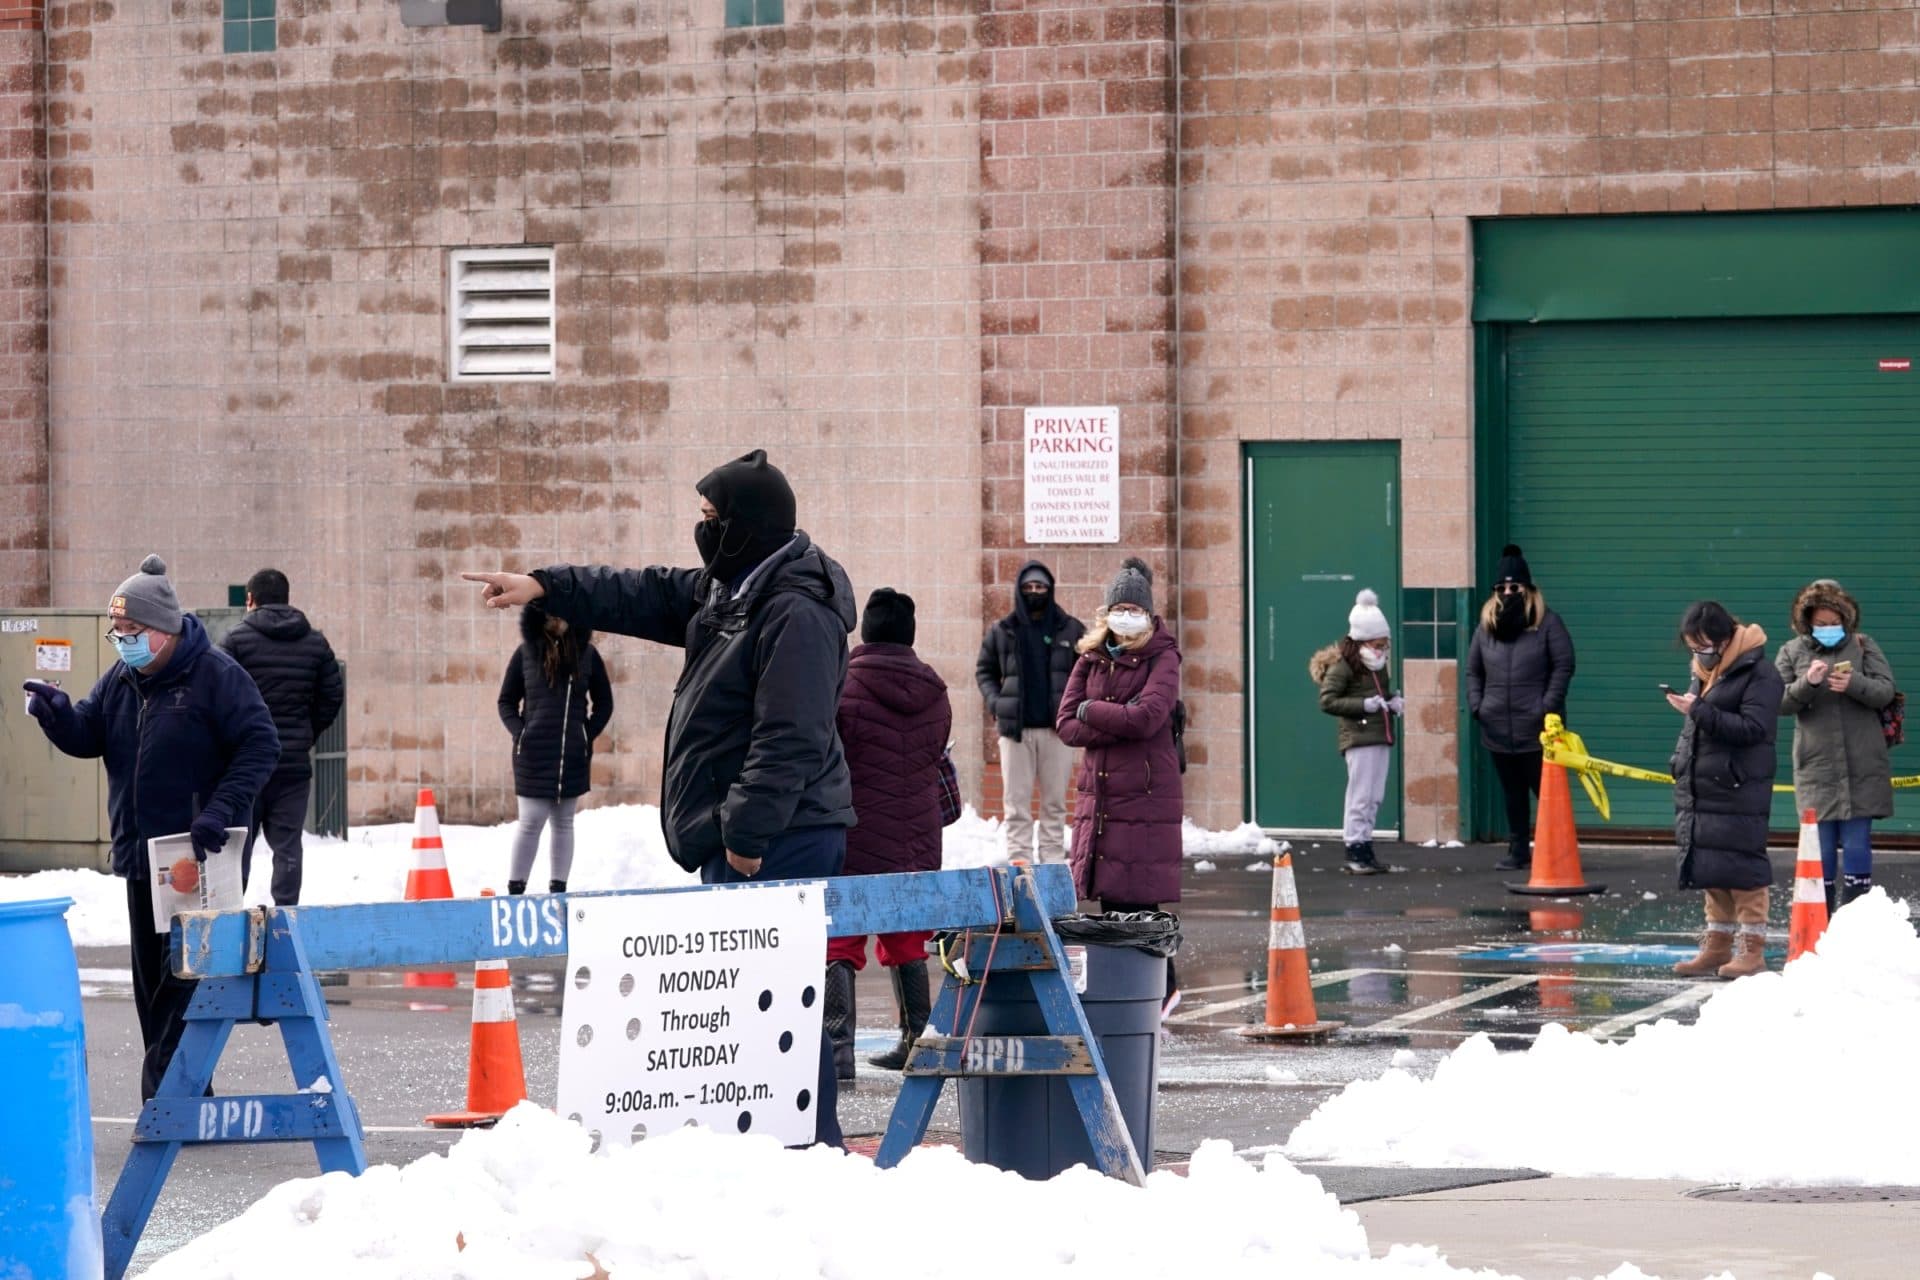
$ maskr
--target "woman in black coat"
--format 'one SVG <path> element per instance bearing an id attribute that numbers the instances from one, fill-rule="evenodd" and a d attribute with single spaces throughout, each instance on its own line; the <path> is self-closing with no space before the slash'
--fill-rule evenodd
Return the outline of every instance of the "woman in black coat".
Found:
<path id="1" fill-rule="evenodd" d="M 1715 601 L 1692 604 L 1682 621 L 1681 638 L 1692 654 L 1692 682 L 1686 694 L 1667 694 L 1668 702 L 1685 717 L 1671 766 L 1675 781 L 1676 838 L 1679 852 L 1679 887 L 1705 890 L 1707 930 L 1697 955 L 1673 967 L 1679 975 L 1736 978 L 1763 971 L 1769 890 L 1773 876 L 1767 844 L 1776 762 L 1775 743 L 1784 682 L 1765 652 L 1767 637 L 1759 625 L 1741 624 Z"/>
<path id="2" fill-rule="evenodd" d="M 521 610 L 522 644 L 508 662 L 498 698 L 499 714 L 514 739 L 513 767 L 518 806 L 518 823 L 512 851 L 508 886 L 510 895 L 524 893 L 543 829 L 551 820 L 550 893 L 565 893 L 573 854 L 573 822 L 577 798 L 589 790 L 593 743 L 613 717 L 613 696 L 605 665 L 591 641 L 592 630 L 549 616 L 537 601 Z"/>
<path id="3" fill-rule="evenodd" d="M 1575 653 L 1569 633 L 1560 617 L 1547 608 L 1519 546 L 1507 545 L 1500 554 L 1493 592 L 1483 607 L 1470 644 L 1467 667 L 1468 703 L 1504 792 L 1509 841 L 1507 857 L 1497 865 L 1501 870 L 1523 870 L 1531 867 L 1531 796 L 1539 793 L 1542 762 L 1541 734 L 1546 714 L 1565 715 L 1568 690 L 1575 668 Z"/>

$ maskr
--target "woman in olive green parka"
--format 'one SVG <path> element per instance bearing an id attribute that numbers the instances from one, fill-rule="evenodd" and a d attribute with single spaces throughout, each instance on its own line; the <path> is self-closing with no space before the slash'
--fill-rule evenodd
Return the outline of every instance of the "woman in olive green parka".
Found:
<path id="1" fill-rule="evenodd" d="M 1392 689 L 1390 665 L 1391 633 L 1374 591 L 1362 590 L 1349 616 L 1348 635 L 1312 655 L 1307 670 L 1318 686 L 1320 709 L 1338 720 L 1337 741 L 1348 771 L 1343 830 L 1346 859 L 1344 870 L 1353 875 L 1375 875 L 1390 870 L 1377 862 L 1373 848 L 1374 817 L 1384 796 L 1393 743 L 1396 739 L 1395 721 L 1404 711 L 1404 698 Z"/>

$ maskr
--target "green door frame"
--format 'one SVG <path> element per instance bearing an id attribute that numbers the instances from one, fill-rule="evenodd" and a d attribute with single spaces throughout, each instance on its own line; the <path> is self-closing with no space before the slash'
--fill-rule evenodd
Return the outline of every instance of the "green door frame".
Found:
<path id="1" fill-rule="evenodd" d="M 1334 441 L 1306 440 L 1243 442 L 1240 460 L 1243 596 L 1243 693 L 1242 810 L 1244 821 L 1254 821 L 1255 747 L 1254 743 L 1256 630 L 1257 612 L 1254 606 L 1254 510 L 1253 461 L 1259 457 L 1363 455 L 1385 455 L 1391 459 L 1395 526 L 1393 544 L 1393 590 L 1381 602 L 1392 620 L 1402 622 L 1404 523 L 1399 514 L 1403 496 L 1400 440 Z M 1404 752 L 1396 742 L 1391 774 L 1402 791 L 1395 804 L 1395 830 L 1403 832 L 1406 820 Z M 1396 651 L 1395 662 L 1404 664 L 1405 657 Z"/>
<path id="2" fill-rule="evenodd" d="M 1487 582 L 1507 534 L 1506 337 L 1508 325 L 1562 321 L 1910 314 L 1920 311 L 1920 207 L 1474 220 L 1472 227 L 1474 283 L 1475 581 Z M 1473 749 L 1461 680 L 1461 740 L 1463 823 L 1476 839 L 1488 833 L 1497 802 L 1490 770 L 1465 770 Z"/>

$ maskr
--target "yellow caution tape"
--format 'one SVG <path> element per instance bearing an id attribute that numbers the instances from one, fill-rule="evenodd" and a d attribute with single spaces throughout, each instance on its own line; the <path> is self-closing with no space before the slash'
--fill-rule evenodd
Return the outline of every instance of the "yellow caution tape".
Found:
<path id="1" fill-rule="evenodd" d="M 1604 820 L 1610 820 L 1610 807 L 1603 776 L 1611 776 L 1631 780 L 1672 785 L 1675 779 L 1670 775 L 1596 758 L 1589 755 L 1581 738 L 1566 727 L 1560 715 L 1548 714 L 1541 737 L 1544 762 L 1559 766 L 1578 776 L 1591 801 Z M 1896 788 L 1920 788 L 1920 775 L 1891 778 L 1891 785 Z M 1790 794 L 1794 789 L 1791 784 L 1776 784 L 1772 790 Z"/>

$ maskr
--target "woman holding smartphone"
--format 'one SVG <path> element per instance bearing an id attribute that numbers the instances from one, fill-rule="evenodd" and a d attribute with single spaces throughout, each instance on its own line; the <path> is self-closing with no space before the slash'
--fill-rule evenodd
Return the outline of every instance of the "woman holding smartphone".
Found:
<path id="1" fill-rule="evenodd" d="M 1689 607 L 1680 625 L 1681 640 L 1692 654 L 1693 685 L 1686 694 L 1667 693 L 1667 702 L 1684 717 L 1671 768 L 1675 781 L 1675 832 L 1680 857 L 1679 888 L 1704 890 L 1707 927 L 1697 955 L 1673 967 L 1676 975 L 1738 978 L 1763 971 L 1769 889 L 1773 876 L 1767 845 L 1782 678 L 1765 656 L 1766 634 L 1757 624 L 1742 624 L 1716 601 L 1700 601 Z"/>
<path id="2" fill-rule="evenodd" d="M 1892 815 L 1891 765 L 1880 712 L 1895 698 L 1894 676 L 1884 654 L 1870 637 L 1858 631 L 1860 613 L 1856 601 L 1836 581 L 1821 578 L 1799 591 L 1790 614 L 1795 636 L 1778 653 L 1775 664 L 1786 686 L 1779 713 L 1795 719 L 1793 759 L 1796 808 L 1816 813 L 1827 902 L 1830 912 L 1866 893 L 1872 885 L 1871 827 L 1874 820 Z"/>

